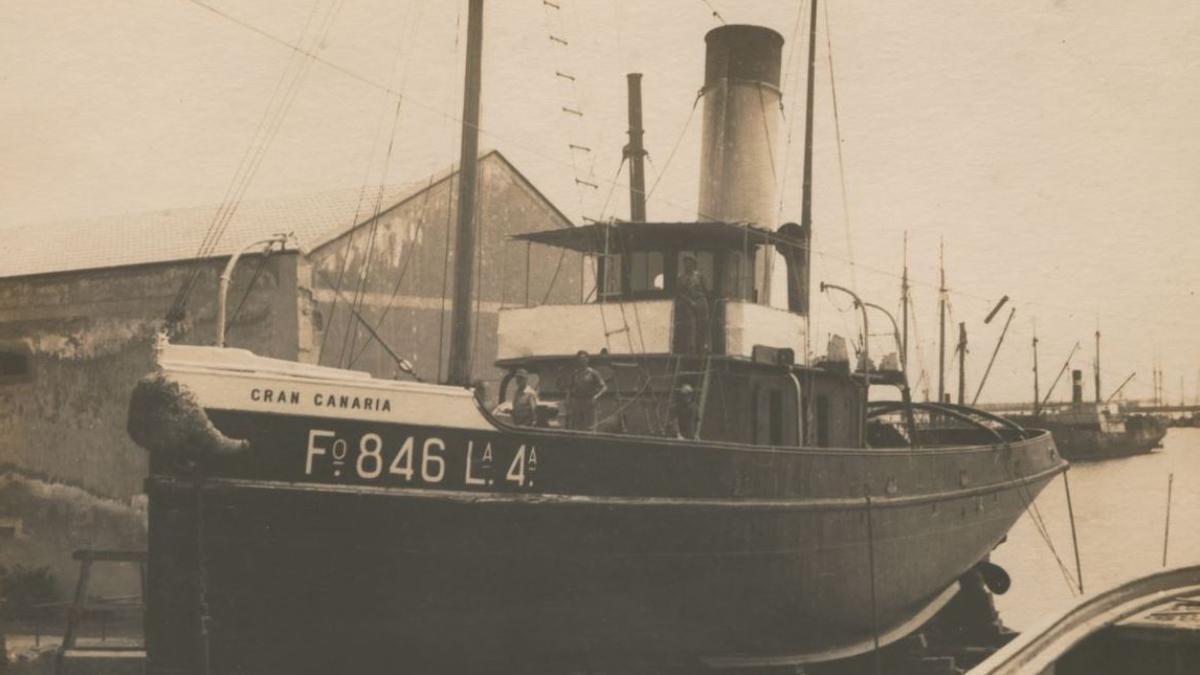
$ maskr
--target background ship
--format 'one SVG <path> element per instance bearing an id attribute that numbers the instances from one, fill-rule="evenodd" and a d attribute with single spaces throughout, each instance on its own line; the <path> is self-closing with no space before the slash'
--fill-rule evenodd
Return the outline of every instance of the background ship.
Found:
<path id="1" fill-rule="evenodd" d="M 1072 399 L 1069 405 L 1050 405 L 1044 400 L 1038 402 L 1036 350 L 1038 338 L 1034 338 L 1035 405 L 1032 415 L 1009 415 L 1010 419 L 1024 426 L 1049 430 L 1053 433 L 1056 445 L 1064 457 L 1072 461 L 1099 460 L 1147 453 L 1160 446 L 1167 429 L 1166 419 L 1152 414 L 1125 414 L 1115 405 L 1110 405 L 1112 399 L 1124 386 L 1124 382 L 1106 401 L 1102 400 L 1099 359 L 1100 351 L 1100 334 L 1097 330 L 1096 338 L 1094 370 L 1096 402 L 1084 402 L 1082 370 L 1072 370 Z"/>

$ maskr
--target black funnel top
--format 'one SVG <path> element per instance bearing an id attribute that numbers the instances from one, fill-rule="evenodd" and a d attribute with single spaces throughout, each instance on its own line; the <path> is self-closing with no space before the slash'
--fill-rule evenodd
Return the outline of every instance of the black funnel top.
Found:
<path id="1" fill-rule="evenodd" d="M 725 25 L 709 31 L 705 38 L 707 46 L 705 74 L 705 87 L 722 78 L 763 82 L 779 88 L 784 38 L 777 32 L 767 27 L 748 25 Z"/>

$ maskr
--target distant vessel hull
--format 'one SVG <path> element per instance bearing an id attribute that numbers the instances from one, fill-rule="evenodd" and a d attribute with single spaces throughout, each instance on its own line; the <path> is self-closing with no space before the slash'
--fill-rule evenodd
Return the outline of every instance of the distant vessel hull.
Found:
<path id="1" fill-rule="evenodd" d="M 1146 415 L 1125 420 L 1125 429 L 1121 431 L 1107 431 L 1096 428 L 1088 428 L 1039 417 L 1021 417 L 1009 418 L 1018 423 L 1029 428 L 1045 429 L 1052 432 L 1056 446 L 1063 457 L 1070 461 L 1097 461 L 1148 453 L 1160 446 L 1167 429 L 1165 421 Z"/>
<path id="2" fill-rule="evenodd" d="M 1039 490 L 1065 467 L 1047 433 L 1007 443 L 914 449 L 816 449 L 760 447 L 548 430 L 432 424 L 439 415 L 421 400 L 448 388 L 360 391 L 368 382 L 309 383 L 302 377 L 181 369 L 167 377 L 192 389 L 212 424 L 227 436 L 249 441 L 249 452 L 181 463 L 169 453 L 152 454 L 147 645 L 152 669 L 225 672 L 326 672 L 462 662 L 527 664 L 571 658 L 698 658 L 725 665 L 763 665 L 828 660 L 869 650 L 877 635 L 883 644 L 909 633 L 953 595 L 956 580 L 994 549 Z M 280 406 L 305 405 L 312 390 L 347 401 L 372 399 L 373 417 L 387 401 L 392 421 L 379 421 L 340 407 L 318 415 L 239 410 L 228 401 L 261 399 L 269 389 Z"/>

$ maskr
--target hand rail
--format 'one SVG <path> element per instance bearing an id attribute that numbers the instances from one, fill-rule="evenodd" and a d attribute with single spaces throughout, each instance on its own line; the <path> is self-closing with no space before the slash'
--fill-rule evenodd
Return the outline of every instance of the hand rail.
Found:
<path id="1" fill-rule="evenodd" d="M 220 347 L 225 347 L 226 323 L 226 307 L 228 290 L 234 270 L 240 257 L 249 250 L 260 245 L 266 245 L 262 255 L 267 256 L 275 245 L 279 244 L 281 250 L 285 248 L 291 236 L 290 234 L 278 234 L 269 238 L 256 241 L 249 244 L 234 252 L 223 269 L 218 281 L 217 313 L 216 324 L 216 335 L 215 346 Z"/>
<path id="2" fill-rule="evenodd" d="M 950 416 L 987 432 L 1003 443 L 1009 441 L 995 429 L 979 421 L 976 417 L 983 417 L 992 421 L 1000 423 L 1011 428 L 1019 434 L 1020 439 L 1025 439 L 1030 437 L 1026 430 L 1012 422 L 970 407 L 953 404 L 938 404 L 930 402 L 910 402 L 911 407 Z M 875 401 L 868 404 L 867 418 L 875 417 L 904 409 L 905 403 L 896 401 Z"/>

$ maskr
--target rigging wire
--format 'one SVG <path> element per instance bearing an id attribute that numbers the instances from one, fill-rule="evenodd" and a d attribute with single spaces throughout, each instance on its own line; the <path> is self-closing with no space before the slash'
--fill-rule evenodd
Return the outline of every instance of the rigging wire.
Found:
<path id="1" fill-rule="evenodd" d="M 1026 512 L 1039 535 L 1046 544 L 1055 560 L 1072 596 L 1076 596 L 1077 583 L 1068 567 L 1059 554 L 1034 498 L 1029 492 L 1026 484 L 1012 471 L 1007 462 L 1001 462 L 1010 478 L 1016 482 L 1018 496 L 1022 498 Z"/>
<path id="2" fill-rule="evenodd" d="M 195 256 L 196 262 L 177 293 L 168 314 L 168 319 L 182 320 L 188 298 L 195 288 L 205 268 L 199 261 L 210 256 L 237 210 L 238 206 L 289 110 L 301 83 L 311 66 L 311 62 L 298 59 L 294 52 L 282 71 L 263 114 L 260 118 L 227 188 L 221 205 L 215 213 Z M 315 44 L 324 37 L 331 25 L 337 4 L 331 4 L 328 8 L 313 39 Z M 304 44 L 319 6 L 319 0 L 311 6 L 298 41 Z M 217 11 L 197 0 L 191 1 L 212 11 Z"/>
<path id="3" fill-rule="evenodd" d="M 659 183 L 667 171 L 681 144 L 691 123 L 699 103 L 703 96 L 703 88 L 697 92 L 697 94 L 687 118 L 662 168 L 658 173 L 650 189 L 646 194 L 647 203 L 653 195 Z"/>
<path id="4" fill-rule="evenodd" d="M 791 66 L 793 57 L 798 50 L 800 33 L 803 22 L 803 18 L 806 14 L 807 0 L 801 0 L 797 4 L 797 12 L 788 49 L 788 53 L 783 70 L 785 77 L 784 82 L 790 82 L 789 88 L 791 95 L 791 110 L 798 110 L 801 88 L 799 84 L 800 75 L 803 69 L 799 68 L 792 70 Z M 785 145 L 782 166 L 779 178 L 778 193 L 777 222 L 782 222 L 787 186 L 787 182 L 791 163 L 785 160 L 790 154 L 795 126 L 798 115 L 789 115 L 781 97 L 780 107 L 787 126 Z"/>
<path id="5" fill-rule="evenodd" d="M 236 175 L 231 185 L 233 190 L 232 199 L 224 203 L 217 213 L 206 235 L 206 239 L 195 257 L 200 260 L 211 256 L 232 220 L 246 192 L 263 161 L 299 92 L 300 87 L 311 68 L 312 62 L 299 60 L 296 72 L 283 88 L 282 98 L 273 98 L 274 110 L 270 105 L 265 116 L 267 124 L 258 144 L 249 155 L 249 163 L 239 167 L 240 176 Z M 197 285 L 205 267 L 198 263 L 193 267 L 192 274 L 181 288 L 168 317 L 181 320 L 185 314 L 186 303 Z M 327 35 L 341 6 L 340 1 L 328 7 L 312 40 L 320 42 Z M 289 60 L 289 67 L 297 61 L 294 57 Z M 308 20 L 306 27 L 312 22 Z"/>
<path id="6" fill-rule="evenodd" d="M 618 166 L 610 187 L 600 212 L 601 221 L 604 221 L 609 206 L 616 189 L 620 175 L 626 163 L 626 158 L 623 156 Z"/>
<path id="7" fill-rule="evenodd" d="M 250 159 L 251 163 L 245 172 L 236 188 L 232 202 L 228 204 L 224 215 L 218 222 L 215 231 L 210 230 L 211 238 L 208 244 L 202 248 L 199 257 L 205 257 L 211 254 L 226 230 L 240 205 L 241 200 L 266 156 L 271 144 L 282 126 L 287 114 L 299 93 L 302 84 L 311 68 L 311 61 L 299 60 L 298 70 L 285 87 L 284 96 L 266 129 L 264 139 L 255 149 Z M 339 0 L 328 7 L 315 35 L 311 38 L 316 44 L 325 39 L 342 5 Z"/>
<path id="8" fill-rule="evenodd" d="M 396 98 L 388 144 L 381 169 L 381 176 L 376 195 L 373 213 L 370 223 L 368 242 L 352 304 L 361 314 L 367 297 L 376 241 L 382 218 L 383 200 L 401 114 L 404 97 L 400 96 Z M 399 40 L 389 75 L 390 80 L 404 55 L 404 63 L 400 78 L 400 90 L 405 91 L 413 51 L 414 37 L 423 12 L 424 4 L 413 1 L 409 4 L 406 16 L 406 24 L 409 28 L 408 39 Z M 347 340 L 343 341 L 338 363 L 348 354 L 350 366 L 354 363 L 359 325 L 350 316 L 347 325 Z M 415 10 L 416 16 L 409 20 Z"/>
<path id="9" fill-rule="evenodd" d="M 388 108 L 384 107 L 380 110 L 372 136 L 371 148 L 364 169 L 361 186 L 353 215 L 347 229 L 349 235 L 342 251 L 333 299 L 330 310 L 329 324 L 332 325 L 342 295 L 341 291 L 345 278 L 345 273 L 353 248 L 353 242 L 358 233 L 357 226 L 363 222 L 360 218 L 363 206 L 366 201 L 374 157 L 382 134 L 384 122 Z M 322 363 L 326 345 L 331 331 L 326 330 L 322 335 L 321 345 L 318 356 L 318 363 Z M 394 74 L 396 65 L 399 59 L 402 44 L 397 46 L 396 56 L 393 58 L 389 78 Z M 341 343 L 344 350 L 348 334 L 343 334 Z M 413 10 L 411 3 L 406 11 L 406 16 Z M 415 26 L 410 29 L 410 38 L 415 32 Z M 380 189 L 385 181 L 380 179 Z M 338 362 L 341 362 L 342 354 L 339 354 Z M 398 104 L 402 97 L 397 95 Z M 417 22 L 405 22 L 410 25 Z M 455 46 L 457 49 L 457 33 Z M 352 311 L 350 319 L 354 319 Z"/>
<path id="10" fill-rule="evenodd" d="M 559 257 L 555 269 L 542 300 L 541 304 L 547 304 L 549 300 L 557 280 L 560 274 L 567 250 L 566 248 L 561 248 Z"/>
<path id="11" fill-rule="evenodd" d="M 764 139 L 764 143 L 767 153 L 768 163 L 772 176 L 772 181 L 778 184 L 779 180 L 774 153 L 772 148 L 774 139 L 771 138 L 765 101 L 762 87 L 756 87 L 758 101 L 760 109 Z"/>
<path id="12" fill-rule="evenodd" d="M 380 331 L 392 308 L 398 296 L 401 287 L 416 251 L 416 244 L 420 239 L 426 219 L 427 207 L 432 193 L 435 177 L 431 176 L 430 181 L 424 190 L 420 213 L 413 234 L 409 239 L 404 261 L 393 285 L 390 296 L 383 308 L 378 319 L 374 324 L 375 331 Z M 368 340 L 356 354 L 352 354 L 347 367 L 352 368 L 356 362 L 366 351 L 371 344 Z"/>
<path id="13" fill-rule="evenodd" d="M 446 221 L 443 230 L 445 234 L 445 246 L 442 275 L 441 303 L 439 314 L 438 363 L 438 380 L 442 380 L 442 372 L 446 318 L 446 304 L 449 286 L 449 270 L 451 255 L 451 229 L 454 200 L 456 193 L 455 182 L 459 176 L 459 172 L 453 172 L 450 179 L 448 194 L 448 203 L 446 209 Z"/>
<path id="14" fill-rule="evenodd" d="M 281 72 L 269 100 L 268 107 L 260 118 L 239 162 L 237 170 L 227 187 L 219 208 L 201 242 L 198 253 L 206 249 L 218 223 L 223 216 L 223 212 L 233 202 L 232 198 L 236 188 L 240 182 L 240 177 L 256 147 L 256 142 L 271 116 L 271 112 L 295 59 L 294 52 Z M 309 11 L 299 39 L 304 40 L 320 2 L 314 1 Z M 182 303 L 185 289 L 181 288 L 176 299 L 177 304 Z M 185 283 L 189 286 L 194 283 L 194 277 L 199 272 L 194 272 Z"/>
<path id="15" fill-rule="evenodd" d="M 402 96 L 400 92 L 385 84 L 321 56 L 301 45 L 295 44 L 241 19 L 208 5 L 200 0 L 187 0 L 219 16 L 313 61 L 324 65 L 350 78 L 394 96 Z M 843 263 L 879 276 L 899 279 L 899 275 L 885 269 L 860 262 L 856 262 L 819 249 L 810 248 L 810 252 L 824 260 Z M 1105 321 L 1121 324 L 1133 321 L 1143 325 L 1148 323 L 1178 329 L 1178 321 L 1133 314 L 1117 314 L 1109 313 L 1100 315 Z M 519 140 L 512 140 L 480 126 L 480 133 L 509 144 L 551 163 L 570 166 L 570 162 L 565 162 Z M 408 94 L 408 103 L 432 112 L 447 121 L 461 124 L 463 120 L 455 114 Z M 1023 304 L 1059 311 L 1075 312 L 1079 308 L 1037 300 L 1025 300 Z M 991 305 L 995 299 L 961 291 L 955 291 L 960 296 Z M 937 288 L 937 283 L 910 276 L 910 285 Z M 693 206 L 667 200 L 666 203 L 689 209 Z M 699 96 L 693 106 L 693 112 L 699 100 Z M 654 186 L 662 177 L 661 172 Z M 705 214 L 698 214 L 702 217 L 710 217 Z"/>
<path id="16" fill-rule="evenodd" d="M 930 373 L 927 363 L 925 351 L 922 347 L 923 343 L 920 336 L 920 321 L 911 321 L 912 342 L 915 346 L 917 356 L 918 374 L 919 372 L 917 383 L 914 388 L 920 387 L 926 401 L 930 401 L 930 388 L 931 384 Z M 911 287 L 907 291 L 908 296 L 905 300 L 910 304 L 911 314 L 916 315 L 915 304 L 912 299 Z"/>
<path id="17" fill-rule="evenodd" d="M 442 381 L 442 370 L 447 316 L 446 307 L 449 285 L 449 274 L 451 251 L 452 216 L 454 212 L 457 193 L 455 182 L 461 174 L 461 166 L 457 171 L 452 164 L 448 186 L 445 224 L 443 230 L 445 237 L 445 245 L 442 274 L 441 302 L 439 313 L 439 332 L 437 356 L 438 361 L 437 380 Z M 457 55 L 462 52 L 459 48 L 463 30 L 462 23 L 462 4 L 457 2 L 457 10 L 454 36 L 453 53 Z M 460 71 L 466 71 L 466 55 L 463 53 Z M 456 55 L 455 61 L 456 69 L 460 64 Z M 441 133 L 448 133 L 444 125 Z M 443 124 L 447 122 L 448 117 L 443 117 Z"/>
<path id="18" fill-rule="evenodd" d="M 842 202 L 843 206 L 843 221 L 846 239 L 847 255 L 849 259 L 849 268 L 851 279 L 851 287 L 857 289 L 857 277 L 855 268 L 850 217 L 850 206 L 847 194 L 845 170 L 842 145 L 844 141 L 840 126 L 840 121 L 838 105 L 833 53 L 829 15 L 830 2 L 825 2 L 824 7 L 825 35 L 827 48 L 832 107 L 835 127 L 835 136 Z"/>
<path id="19" fill-rule="evenodd" d="M 711 12 L 713 18 L 723 25 L 727 25 L 726 21 L 711 1 L 712 0 L 701 0 Z"/>

